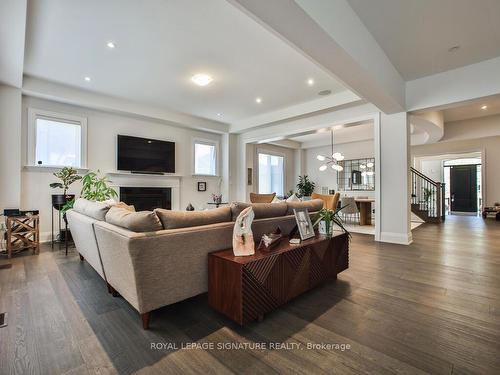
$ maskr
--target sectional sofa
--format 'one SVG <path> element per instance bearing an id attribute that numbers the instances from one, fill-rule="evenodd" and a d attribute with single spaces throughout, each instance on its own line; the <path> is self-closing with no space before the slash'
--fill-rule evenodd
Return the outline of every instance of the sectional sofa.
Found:
<path id="1" fill-rule="evenodd" d="M 86 260 L 106 282 L 109 291 L 114 295 L 120 294 L 141 314 L 144 330 L 149 326 L 150 312 L 161 307 L 207 292 L 208 284 L 207 254 L 214 251 L 231 248 L 234 220 L 242 210 L 250 205 L 249 203 L 234 203 L 228 206 L 205 211 L 174 211 L 159 209 L 152 211 L 136 212 L 130 207 L 122 203 L 106 202 L 92 202 L 80 198 L 75 202 L 74 209 L 68 211 L 67 216 L 77 250 L 81 260 Z M 251 204 L 256 215 L 252 227 L 255 239 L 260 239 L 262 234 L 272 231 L 278 226 L 287 234 L 295 224 L 293 208 L 306 207 L 312 213 L 323 208 L 323 201 L 318 199 L 304 202 L 258 203 Z"/>

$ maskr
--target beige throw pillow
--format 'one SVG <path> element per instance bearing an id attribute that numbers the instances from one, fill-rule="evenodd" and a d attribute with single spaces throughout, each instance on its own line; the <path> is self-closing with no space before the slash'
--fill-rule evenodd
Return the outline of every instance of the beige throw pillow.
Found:
<path id="1" fill-rule="evenodd" d="M 151 211 L 145 211 L 135 212 L 130 210 L 130 209 L 117 206 L 112 206 L 109 210 L 105 217 L 106 222 L 136 232 L 152 232 L 164 229 L 163 228 L 161 222 L 155 213 Z"/>
<path id="2" fill-rule="evenodd" d="M 74 211 L 85 215 L 101 221 L 105 220 L 105 216 L 109 209 L 109 204 L 102 202 L 92 201 L 82 198 L 78 198 L 75 202 L 73 207 Z"/>

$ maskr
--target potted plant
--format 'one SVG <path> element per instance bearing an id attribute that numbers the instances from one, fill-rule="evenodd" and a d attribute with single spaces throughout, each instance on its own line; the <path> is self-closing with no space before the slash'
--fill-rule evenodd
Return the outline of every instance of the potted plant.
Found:
<path id="1" fill-rule="evenodd" d="M 338 214 L 340 210 L 342 210 L 345 206 L 334 211 L 324 208 L 318 212 L 314 218 L 313 225 L 314 227 L 318 226 L 319 233 L 324 234 L 329 237 L 333 236 L 332 235 L 333 229 L 334 224 L 338 225 L 350 238 L 350 233 L 346 229 L 343 224 L 344 224 L 342 219 Z"/>
<path id="2" fill-rule="evenodd" d="M 88 200 L 97 201 L 104 201 L 118 196 L 115 190 L 108 186 L 108 182 L 106 177 L 104 175 L 103 177 L 99 176 L 99 171 L 95 172 L 90 171 L 82 177 L 82 189 L 79 196 Z M 65 219 L 65 214 L 68 210 L 73 208 L 75 200 L 73 194 L 73 199 L 67 201 L 64 205 L 61 210 Z"/>
<path id="3" fill-rule="evenodd" d="M 299 176 L 299 181 L 297 185 L 298 193 L 302 198 L 304 200 L 309 200 L 312 193 L 314 192 L 315 184 L 314 182 L 310 181 L 307 175 L 303 175 L 305 176 Z"/>
<path id="4" fill-rule="evenodd" d="M 73 200 L 75 195 L 73 194 L 67 194 L 70 185 L 79 180 L 83 178 L 77 174 L 77 170 L 71 167 L 64 167 L 59 171 L 52 174 L 61 180 L 61 182 L 55 182 L 48 185 L 52 188 L 56 188 L 63 189 L 63 194 L 52 194 L 52 204 L 55 209 L 59 210 L 69 201 Z"/>

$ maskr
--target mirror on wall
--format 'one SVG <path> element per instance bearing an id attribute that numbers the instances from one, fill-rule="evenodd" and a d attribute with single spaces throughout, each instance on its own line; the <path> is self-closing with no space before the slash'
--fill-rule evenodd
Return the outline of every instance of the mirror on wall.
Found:
<path id="1" fill-rule="evenodd" d="M 340 161 L 339 164 L 344 168 L 338 175 L 338 189 L 341 191 L 371 191 L 375 190 L 375 158 L 363 158 L 361 159 L 356 159 Z"/>

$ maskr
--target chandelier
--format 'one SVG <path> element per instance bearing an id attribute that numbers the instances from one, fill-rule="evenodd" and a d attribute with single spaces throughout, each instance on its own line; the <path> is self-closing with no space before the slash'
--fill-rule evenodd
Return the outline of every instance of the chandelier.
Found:
<path id="1" fill-rule="evenodd" d="M 332 128 L 331 133 L 331 156 L 324 156 L 320 154 L 317 155 L 317 160 L 321 161 L 325 163 L 319 167 L 320 172 L 321 171 L 325 171 L 328 167 L 329 166 L 333 169 L 339 172 L 343 170 L 343 168 L 338 162 L 344 160 L 344 156 L 339 152 L 334 152 L 334 133 Z"/>

